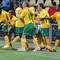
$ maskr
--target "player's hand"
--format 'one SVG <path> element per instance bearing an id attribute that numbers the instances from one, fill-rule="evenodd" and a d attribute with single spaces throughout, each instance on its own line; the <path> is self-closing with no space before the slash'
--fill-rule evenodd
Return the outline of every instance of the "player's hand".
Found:
<path id="1" fill-rule="evenodd" d="M 11 26 L 11 24 L 8 24 L 8 26 Z"/>
<path id="2" fill-rule="evenodd" d="M 49 17 L 44 17 L 46 18 L 40 18 L 40 20 L 42 20 L 46 19 L 51 20 L 53 18 Z"/>
<path id="3" fill-rule="evenodd" d="M 25 8 L 28 9 L 28 7 Z"/>

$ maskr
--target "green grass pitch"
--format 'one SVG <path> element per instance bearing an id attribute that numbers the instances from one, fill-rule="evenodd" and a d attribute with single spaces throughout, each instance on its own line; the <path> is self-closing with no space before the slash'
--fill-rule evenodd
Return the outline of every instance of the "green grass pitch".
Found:
<path id="1" fill-rule="evenodd" d="M 0 47 L 0 60 L 60 60 L 60 48 L 57 49 L 57 52 L 51 52 L 39 51 L 35 53 L 31 51 L 27 52 L 28 51 L 24 52 L 19 52 L 16 50 L 12 50 L 11 48 L 7 49 L 4 49 Z M 19 47 L 19 44 L 15 44 L 15 46 Z M 0 42 L 0 44 L 1 46 L 3 42 Z M 33 46 L 31 45 L 29 45 L 32 46 L 33 48 L 34 44 Z"/>

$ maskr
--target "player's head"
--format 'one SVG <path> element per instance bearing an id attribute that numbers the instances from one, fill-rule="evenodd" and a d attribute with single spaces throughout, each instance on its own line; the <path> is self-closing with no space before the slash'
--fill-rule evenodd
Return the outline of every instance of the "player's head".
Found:
<path id="1" fill-rule="evenodd" d="M 14 10 L 18 7 L 18 4 L 16 2 L 13 6 Z"/>
<path id="2" fill-rule="evenodd" d="M 29 3 L 28 2 L 24 2 L 22 5 L 23 8 L 28 7 L 29 7 Z"/>
<path id="3" fill-rule="evenodd" d="M 43 3 L 39 3 L 38 6 L 38 10 L 42 10 L 43 8 Z"/>
<path id="4" fill-rule="evenodd" d="M 58 10 L 60 13 L 60 3 L 57 8 L 57 12 Z"/>
<path id="5" fill-rule="evenodd" d="M 9 15 L 11 18 L 14 14 L 14 11 L 13 10 L 9 10 Z"/>
<path id="6" fill-rule="evenodd" d="M 43 9 L 44 7 L 43 3 L 40 3 L 37 5 Z"/>

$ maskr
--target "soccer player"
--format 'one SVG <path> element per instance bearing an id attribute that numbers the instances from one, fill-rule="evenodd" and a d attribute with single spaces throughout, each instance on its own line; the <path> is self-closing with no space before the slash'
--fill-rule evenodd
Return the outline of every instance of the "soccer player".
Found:
<path id="1" fill-rule="evenodd" d="M 14 31 L 14 27 L 16 22 L 16 17 L 14 15 L 12 10 L 9 10 L 9 15 L 8 16 L 10 17 L 7 17 L 7 21 L 8 23 L 7 28 L 4 28 L 8 31 L 3 31 L 7 33 L 5 37 L 6 45 L 5 44 L 4 48 L 10 48 L 11 37 L 11 33 L 15 32 Z M 4 25 L 3 28 L 5 27 Z"/>
<path id="2" fill-rule="evenodd" d="M 0 6 L 0 25 L 2 29 L 2 25 L 1 25 L 4 20 L 6 20 L 6 18 L 5 11 L 4 11 L 2 6 Z M 4 12 L 4 13 L 3 14 L 3 12 Z M 4 17 L 4 18 L 3 19 L 3 17 Z"/>
<path id="3" fill-rule="evenodd" d="M 46 42 L 47 46 L 46 51 L 49 51 L 51 47 L 49 39 L 48 35 L 49 37 L 49 21 L 47 20 L 41 20 L 39 19 L 41 18 L 50 16 L 49 15 L 47 11 L 43 9 L 42 3 L 39 3 L 38 8 L 38 13 L 37 20 L 40 20 L 40 26 L 40 31 L 42 35 L 42 39 L 43 38 L 45 42 L 46 39 Z M 43 44 L 43 46 L 44 46 L 44 45 Z"/>
<path id="4" fill-rule="evenodd" d="M 7 17 L 8 13 L 5 11 L 1 9 L 0 10 L 0 15 L 1 19 L 0 17 L 0 22 L 3 22 L 2 29 L 2 30 L 5 34 L 7 32 L 7 28 L 8 22 Z M 7 42 L 8 42 L 6 38 L 6 47 L 8 45 Z M 4 37 L 7 38 L 7 36 Z"/>
<path id="5" fill-rule="evenodd" d="M 17 35 L 11 43 L 12 44 L 12 48 L 14 48 L 13 45 L 15 43 L 19 40 L 22 34 L 24 27 L 24 22 L 19 19 L 21 18 L 18 18 L 17 14 L 20 15 L 21 14 L 23 9 L 22 8 L 21 6 L 17 8 L 16 9 L 15 11 L 17 19 L 16 21 L 15 28 L 16 35 Z M 29 45 L 26 41 L 27 48 L 29 48 Z"/>
<path id="6" fill-rule="evenodd" d="M 44 42 L 45 42 L 43 38 L 42 39 L 42 35 L 40 29 L 39 29 L 37 33 L 38 34 L 37 37 L 39 41 L 39 42 L 41 45 L 40 50 L 44 49 L 45 47 Z M 37 16 L 37 18 L 39 13 L 40 13 L 39 9 L 40 10 L 38 6 L 37 13 L 38 13 Z M 40 6 L 42 6 L 42 8 L 44 8 L 44 4 L 43 6 L 42 2 Z M 37 19 L 36 18 L 36 20 L 37 20 Z"/>
<path id="7" fill-rule="evenodd" d="M 15 11 L 17 19 L 16 21 L 15 28 L 16 35 L 17 35 L 11 43 L 13 48 L 13 44 L 17 42 L 20 38 L 20 37 L 22 34 L 24 26 L 24 23 L 18 18 L 17 14 L 19 14 L 19 16 L 22 12 L 22 8 L 18 7 L 18 9 L 17 7 Z"/>
<path id="8" fill-rule="evenodd" d="M 19 16 L 21 20 L 23 19 L 25 26 L 24 27 L 23 34 L 21 40 L 21 48 L 17 50 L 20 51 L 25 51 L 26 40 L 26 36 L 29 35 L 29 36 L 33 36 L 33 42 L 35 46 L 35 49 L 33 51 L 35 52 L 41 49 L 39 48 L 38 44 L 37 39 L 35 36 L 34 25 L 33 27 L 32 19 L 31 15 L 27 8 L 28 8 L 28 4 L 29 3 L 25 2 L 21 5 L 23 6 L 23 11 L 20 16 Z"/>
<path id="9" fill-rule="evenodd" d="M 58 11 L 54 13 L 51 17 L 52 19 L 55 18 L 56 18 L 57 24 L 58 24 L 58 28 L 56 40 L 54 48 L 51 50 L 49 51 L 54 52 L 56 52 L 56 49 L 60 41 L 60 5 L 59 3 L 57 10 Z"/>

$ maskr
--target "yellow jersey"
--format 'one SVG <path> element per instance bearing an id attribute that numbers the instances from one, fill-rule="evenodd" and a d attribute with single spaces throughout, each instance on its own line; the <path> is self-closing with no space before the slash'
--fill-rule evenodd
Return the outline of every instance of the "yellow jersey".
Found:
<path id="1" fill-rule="evenodd" d="M 16 22 L 15 26 L 18 27 L 24 27 L 24 23 L 19 19 L 21 18 L 18 18 L 17 13 L 18 11 L 19 16 L 22 12 L 22 8 L 18 7 L 15 11 L 17 19 Z"/>
<path id="2" fill-rule="evenodd" d="M 48 17 L 49 15 L 47 11 L 43 9 L 40 13 L 38 13 L 37 17 L 39 18 Z M 49 28 L 49 21 L 47 20 L 41 20 L 40 23 L 40 27 L 43 28 Z"/>
<path id="3" fill-rule="evenodd" d="M 55 12 L 57 13 L 53 13 L 55 14 L 50 17 L 52 18 L 56 18 L 57 23 L 58 25 L 58 29 L 60 29 L 60 12 Z"/>
<path id="4" fill-rule="evenodd" d="M 35 11 L 34 7 L 30 7 L 29 9 L 33 12 L 33 15 L 31 15 L 33 22 L 35 28 Z"/>
<path id="5" fill-rule="evenodd" d="M 4 21 L 3 20 L 7 23 L 2 24 L 4 25 L 7 25 L 8 23 L 7 17 L 5 16 L 7 16 L 7 12 L 3 10 L 2 11 L 0 15 L 0 22 Z"/>
<path id="6" fill-rule="evenodd" d="M 19 15 L 21 14 L 22 10 L 22 8 L 18 7 L 19 8 L 16 8 L 15 12 L 17 17 L 17 11 Z"/>
<path id="7" fill-rule="evenodd" d="M 22 14 L 21 12 L 20 18 L 24 20 L 24 24 L 26 25 L 30 23 L 33 23 L 31 15 L 29 11 L 27 10 L 29 9 L 23 9 Z"/>
<path id="8" fill-rule="evenodd" d="M 12 19 L 11 17 L 9 21 L 10 22 L 11 26 L 15 26 L 15 25 L 17 18 L 13 15 Z"/>

